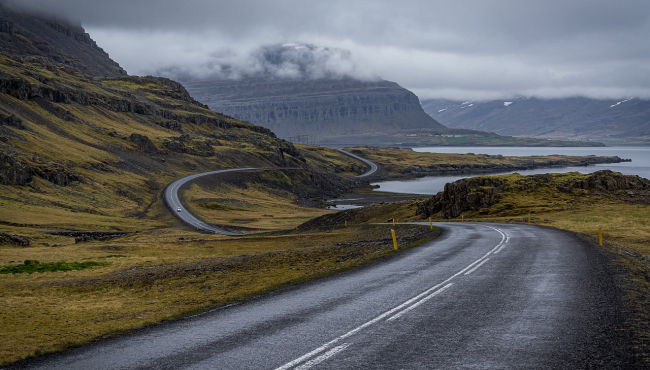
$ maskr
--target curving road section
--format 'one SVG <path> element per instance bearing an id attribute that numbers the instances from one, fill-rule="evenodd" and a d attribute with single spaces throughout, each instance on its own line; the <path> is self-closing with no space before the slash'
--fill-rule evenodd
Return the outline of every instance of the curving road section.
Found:
<path id="1" fill-rule="evenodd" d="M 179 189 L 184 185 L 191 181 L 195 180 L 201 177 L 219 174 L 229 172 L 253 170 L 257 168 L 240 168 L 236 169 L 230 169 L 213 171 L 187 176 L 177 180 L 168 185 L 164 192 L 164 198 L 166 203 L 172 212 L 182 221 L 191 226 L 201 231 L 225 235 L 232 236 L 237 236 L 241 234 L 225 230 L 215 227 L 204 222 L 193 216 L 182 204 L 179 197 Z"/>
<path id="2" fill-rule="evenodd" d="M 168 185 L 164 192 L 164 199 L 167 205 L 173 214 L 183 222 L 195 228 L 200 231 L 230 236 L 240 236 L 245 234 L 228 231 L 208 224 L 200 220 L 194 216 L 185 208 L 180 200 L 179 191 L 182 186 L 201 177 L 219 174 L 228 172 L 258 170 L 260 168 L 238 168 L 236 169 L 230 169 L 213 171 L 187 176 L 177 180 Z M 364 162 L 370 166 L 370 170 L 362 175 L 355 176 L 359 178 L 371 175 L 377 171 L 377 165 L 365 159 L 340 149 L 337 150 L 343 153 Z M 278 168 L 279 171 L 284 168 Z"/>
<path id="3" fill-rule="evenodd" d="M 295 287 L 241 304 L 150 328 L 55 355 L 46 356 L 19 364 L 16 368 L 45 369 L 255 369 L 293 370 L 322 369 L 616 369 L 638 368 L 629 353 L 630 341 L 621 319 L 621 299 L 602 258 L 594 248 L 572 234 L 557 230 L 525 225 L 445 223 L 441 237 L 363 268 Z"/>
<path id="4" fill-rule="evenodd" d="M 363 162 L 370 166 L 370 167 L 369 171 L 361 175 L 355 177 L 360 178 L 361 178 L 373 175 L 378 169 L 378 166 L 374 163 L 366 159 L 351 153 L 339 148 L 337 148 L 338 151 Z"/>

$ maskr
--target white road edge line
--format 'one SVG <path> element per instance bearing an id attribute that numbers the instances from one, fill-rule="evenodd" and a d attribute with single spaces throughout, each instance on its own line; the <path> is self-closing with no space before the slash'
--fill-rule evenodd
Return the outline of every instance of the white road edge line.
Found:
<path id="1" fill-rule="evenodd" d="M 320 356 L 315 358 L 300 366 L 294 369 L 297 370 L 306 370 L 326 360 L 340 352 L 346 349 L 351 343 L 344 343 L 344 344 L 334 348 Z"/>
<path id="2" fill-rule="evenodd" d="M 414 309 L 428 300 L 441 293 L 453 285 L 453 283 L 449 283 L 440 289 L 422 299 L 391 317 L 386 320 L 387 322 L 392 321 L 399 318 L 408 312 Z"/>
<path id="3" fill-rule="evenodd" d="M 476 270 L 489 260 L 491 258 L 487 258 L 480 263 L 470 270 L 464 273 L 464 275 L 468 275 L 475 271 Z"/>
<path id="4" fill-rule="evenodd" d="M 440 287 L 448 283 L 456 277 L 466 272 L 477 264 L 480 263 L 493 253 L 504 245 L 506 240 L 506 235 L 500 230 L 490 226 L 485 226 L 499 232 L 502 236 L 501 242 L 483 256 L 444 281 L 430 288 L 424 292 L 410 299 L 396 307 L 378 316 L 371 320 L 323 345 L 304 355 L 282 366 L 275 369 L 276 370 L 286 370 L 295 366 L 323 351 L 327 349 L 336 343 L 355 334 L 369 326 L 391 315 L 425 296 L 429 295 Z"/>

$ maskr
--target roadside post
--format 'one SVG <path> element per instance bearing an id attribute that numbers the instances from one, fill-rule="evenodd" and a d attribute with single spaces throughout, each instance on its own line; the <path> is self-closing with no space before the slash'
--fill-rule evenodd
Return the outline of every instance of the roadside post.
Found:
<path id="1" fill-rule="evenodd" d="M 396 237 L 395 231 L 392 229 L 391 228 L 391 232 L 394 245 L 394 250 L 397 251 L 398 249 L 398 247 Z"/>
<path id="2" fill-rule="evenodd" d="M 393 226 L 395 226 L 395 218 L 392 219 Z"/>
<path id="3" fill-rule="evenodd" d="M 431 217 L 429 217 L 430 229 L 432 230 L 433 229 Z"/>
<path id="4" fill-rule="evenodd" d="M 602 227 L 601 225 L 598 226 L 599 234 L 599 245 L 602 246 L 603 246 L 603 242 Z"/>
<path id="5" fill-rule="evenodd" d="M 529 226 L 531 222 L 530 213 L 528 215 L 528 224 Z"/>
<path id="6" fill-rule="evenodd" d="M 461 222 L 464 222 L 464 215 L 461 215 Z"/>

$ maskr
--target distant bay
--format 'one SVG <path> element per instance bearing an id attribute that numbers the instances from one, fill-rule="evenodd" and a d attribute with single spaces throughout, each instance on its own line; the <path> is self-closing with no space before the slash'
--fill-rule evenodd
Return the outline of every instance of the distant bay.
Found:
<path id="1" fill-rule="evenodd" d="M 552 154 L 580 156 L 594 155 L 601 156 L 618 156 L 624 159 L 629 159 L 633 161 L 613 164 L 601 164 L 585 167 L 551 168 L 493 173 L 489 175 L 516 173 L 524 175 L 547 173 L 558 173 L 571 172 L 590 173 L 604 169 L 608 169 L 630 175 L 638 175 L 645 178 L 650 179 L 650 147 L 624 147 L 619 147 L 433 147 L 413 148 L 417 152 L 446 153 L 467 153 L 512 156 L 554 155 Z M 461 176 L 431 176 L 416 179 L 373 183 L 373 185 L 379 185 L 378 191 L 387 192 L 413 194 L 435 194 L 443 190 L 446 183 L 478 175 L 465 174 Z"/>

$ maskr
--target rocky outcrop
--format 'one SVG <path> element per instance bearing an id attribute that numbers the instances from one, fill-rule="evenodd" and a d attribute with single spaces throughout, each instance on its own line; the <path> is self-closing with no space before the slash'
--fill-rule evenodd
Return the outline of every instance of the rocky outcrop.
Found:
<path id="1" fill-rule="evenodd" d="M 445 185 L 444 191 L 437 194 L 428 200 L 421 203 L 418 208 L 417 214 L 429 217 L 440 212 L 442 218 L 454 218 L 459 216 L 463 211 L 475 211 L 489 206 L 497 202 L 501 197 L 500 192 L 505 189 L 506 181 L 502 179 L 489 177 L 475 177 L 459 180 Z"/>
<path id="2" fill-rule="evenodd" d="M 219 145 L 218 141 L 204 140 L 192 139 L 190 135 L 182 135 L 178 137 L 163 140 L 163 146 L 172 152 L 189 154 L 204 157 L 210 157 L 215 155 L 216 153 L 213 147 Z"/>
<path id="3" fill-rule="evenodd" d="M 5 185 L 25 185 L 33 181 L 33 177 L 37 176 L 42 178 L 57 185 L 64 186 L 68 186 L 71 182 L 76 181 L 84 182 L 84 178 L 70 169 L 58 163 L 44 159 L 35 155 L 28 157 L 22 157 L 13 152 L 0 152 L 0 184 Z"/>
<path id="4" fill-rule="evenodd" d="M 130 134 L 130 139 L 136 143 L 137 143 L 141 152 L 149 154 L 157 153 L 158 150 L 153 143 L 147 136 L 135 133 Z"/>
<path id="5" fill-rule="evenodd" d="M 22 130 L 26 129 L 21 118 L 17 117 L 14 115 L 10 115 L 3 118 L 0 118 L 0 126 L 7 126 Z"/>
<path id="6" fill-rule="evenodd" d="M 268 127 L 280 137 L 287 139 L 301 135 L 308 135 L 315 138 L 337 135 L 353 135 L 409 129 L 430 129 L 445 132 L 446 128 L 427 115 L 422 109 L 417 96 L 393 82 L 381 80 L 375 81 L 361 81 L 350 78 L 330 79 L 285 79 L 268 76 L 247 77 L 240 80 L 214 80 L 195 82 L 185 82 L 188 91 L 198 100 L 206 104 L 213 110 L 259 125 Z"/>
<path id="7" fill-rule="evenodd" d="M 87 241 L 103 241 L 112 239 L 128 235 L 133 233 L 131 232 L 114 231 L 112 232 L 101 232 L 79 231 L 61 231 L 59 232 L 50 232 L 51 235 L 63 236 L 74 237 L 76 243 Z"/>
<path id="8" fill-rule="evenodd" d="M 0 232 L 0 245 L 7 245 L 21 247 L 28 247 L 30 244 L 30 239 L 26 237 Z"/>
<path id="9" fill-rule="evenodd" d="M 505 192 L 532 192 L 542 188 L 550 188 L 554 192 L 571 193 L 575 190 L 585 190 L 592 194 L 606 193 L 610 195 L 634 195 L 635 191 L 645 194 L 643 199 L 630 200 L 636 202 L 650 202 L 650 180 L 631 175 L 624 175 L 608 170 L 601 170 L 586 176 L 571 177 L 567 175 L 556 179 L 552 174 L 543 174 L 526 176 L 509 185 L 505 178 L 495 177 L 478 177 L 463 179 L 445 185 L 444 191 L 419 204 L 416 214 L 428 217 L 440 213 L 441 218 L 455 218 L 467 211 L 478 211 L 498 203 L 503 197 Z"/>

